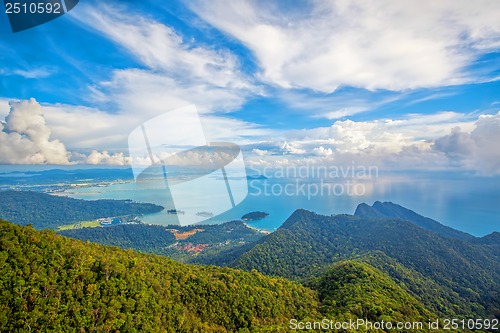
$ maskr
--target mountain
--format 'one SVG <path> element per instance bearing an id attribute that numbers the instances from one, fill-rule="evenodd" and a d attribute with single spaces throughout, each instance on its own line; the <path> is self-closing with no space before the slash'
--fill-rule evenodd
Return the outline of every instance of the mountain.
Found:
<path id="1" fill-rule="evenodd" d="M 87 331 L 110 332 L 218 332 L 283 331 L 290 319 L 320 318 L 319 305 L 315 292 L 298 284 L 279 278 L 267 277 L 255 271 L 249 272 L 211 266 L 192 266 L 179 263 L 168 258 L 74 240 L 59 235 L 52 231 L 38 231 L 29 226 L 22 227 L 0 220 L 0 332 L 82 332 Z"/>
<path id="2" fill-rule="evenodd" d="M 91 241 L 106 245 L 118 246 L 125 249 L 131 249 L 139 251 L 165 255 L 182 262 L 191 262 L 223 265 L 222 261 L 211 262 L 211 258 L 221 257 L 220 253 L 242 253 L 249 248 L 245 247 L 261 238 L 263 234 L 249 227 L 240 221 L 232 221 L 221 224 L 186 226 L 166 226 L 135 224 L 126 224 L 103 228 L 83 228 L 58 231 L 61 235 L 85 241 Z"/>
<path id="3" fill-rule="evenodd" d="M 401 287 L 394 282 L 388 275 L 366 263 L 352 260 L 338 262 L 328 269 L 317 278 L 308 282 L 308 286 L 317 291 L 322 305 L 322 312 L 328 316 L 340 321 L 356 320 L 360 318 L 371 321 L 400 322 L 410 321 L 415 322 L 427 322 L 429 318 L 436 317 L 417 300 Z"/>
<path id="4" fill-rule="evenodd" d="M 409 221 L 427 230 L 448 238 L 454 238 L 464 240 L 473 240 L 475 237 L 471 235 L 454 229 L 444 225 L 432 219 L 422 216 L 411 210 L 397 204 L 390 202 L 383 202 L 377 201 L 371 206 L 364 203 L 358 205 L 354 214 L 356 216 L 368 218 L 397 218 Z"/>
<path id="5" fill-rule="evenodd" d="M 347 215 L 323 216 L 304 210 L 296 210 L 278 230 L 258 242 L 248 251 L 232 262 L 230 266 L 248 270 L 255 269 L 269 275 L 281 276 L 297 280 L 308 278 L 311 274 L 318 275 L 334 262 L 382 252 L 390 261 L 380 257 L 370 263 L 404 285 L 414 296 L 428 307 L 441 314 L 466 316 L 474 314 L 493 315 L 500 307 L 500 266 L 499 253 L 486 246 L 453 238 L 447 238 L 424 229 L 414 223 L 398 218 L 372 218 Z M 401 267 L 391 269 L 391 262 Z M 432 287 L 438 288 L 439 293 L 433 292 Z M 409 275 L 414 278 L 405 279 Z"/>
<path id="6" fill-rule="evenodd" d="M 88 201 L 30 191 L 17 191 L 9 190 L 7 191 L 0 191 L 0 218 L 5 219 L 17 224 L 24 225 L 30 224 L 37 229 L 55 229 L 62 225 L 83 221 L 94 220 L 98 218 L 131 215 L 141 215 L 159 212 L 165 208 L 149 203 L 138 203 L 128 200 L 104 200 Z"/>
<path id="7" fill-rule="evenodd" d="M 480 244 L 496 246 L 496 247 L 500 247 L 500 232 L 493 232 L 493 233 L 486 235 L 476 240 L 476 243 Z"/>
<path id="8" fill-rule="evenodd" d="M 47 332 L 116 332 L 285 332 L 294 323 L 320 320 L 327 317 L 337 322 L 363 318 L 374 321 L 417 321 L 425 323 L 436 316 L 387 275 L 363 260 L 342 261 L 328 268 L 323 274 L 308 281 L 309 288 L 282 278 L 264 276 L 255 270 L 248 272 L 225 267 L 190 265 L 179 263 L 169 258 L 85 242 L 64 237 L 50 230 L 38 231 L 29 226 L 18 226 L 0 219 L 0 332 L 34 331 Z M 367 332 L 362 328 L 352 332 Z"/>
<path id="9" fill-rule="evenodd" d="M 95 228 L 85 228 L 71 229 L 59 231 L 60 234 L 68 237 L 85 241 L 90 241 L 105 245 L 118 246 L 124 249 L 132 249 L 138 251 L 160 254 L 165 254 L 165 248 L 177 242 L 174 234 L 166 230 L 165 226 L 153 226 L 138 224 L 122 224 L 104 228 L 97 227 Z"/>

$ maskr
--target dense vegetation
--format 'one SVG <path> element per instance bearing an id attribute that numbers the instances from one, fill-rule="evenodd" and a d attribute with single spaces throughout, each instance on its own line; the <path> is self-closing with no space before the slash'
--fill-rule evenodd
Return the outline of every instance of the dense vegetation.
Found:
<path id="1" fill-rule="evenodd" d="M 429 318 L 436 318 L 437 316 L 432 314 L 418 301 L 399 286 L 387 275 L 365 263 L 350 260 L 337 263 L 327 270 L 317 278 L 307 283 L 311 288 L 317 290 L 322 304 L 322 312 L 332 318 L 342 321 L 354 320 L 361 318 L 371 321 L 399 322 L 412 321 L 427 322 Z"/>
<path id="2" fill-rule="evenodd" d="M 30 227 L 20 227 L 0 220 L 0 331 L 125 331 L 129 332 L 158 331 L 208 332 L 215 331 L 284 331 L 290 318 L 307 318 L 315 320 L 324 317 L 346 320 L 363 317 L 375 321 L 425 321 L 429 318 L 446 317 L 472 318 L 500 316 L 500 233 L 495 233 L 479 238 L 451 229 L 396 204 L 376 202 L 373 206 L 361 204 L 354 215 L 323 216 L 299 209 L 274 233 L 264 236 L 237 220 L 220 225 L 174 226 L 120 225 L 114 227 L 65 230 L 61 234 L 86 241 L 70 240 L 51 231 L 37 231 Z M 83 201 L 31 192 L 0 191 L 0 216 L 14 217 L 17 224 L 31 224 L 36 228 L 54 228 L 59 225 L 98 217 L 135 214 L 129 211 L 111 212 L 118 208 L 157 211 L 163 207 L 126 201 Z M 180 261 L 232 266 L 246 271 L 210 266 L 191 266 L 151 254 L 141 254 L 131 250 L 167 255 Z M 309 288 L 287 281 L 283 277 L 304 283 Z M 132 250 L 93 244 L 88 240 Z M 275 277 L 267 277 L 256 271 Z"/>
<path id="3" fill-rule="evenodd" d="M 54 229 L 62 225 L 82 221 L 93 220 L 98 218 L 128 215 L 139 215 L 160 212 L 164 207 L 148 203 L 138 203 L 127 200 L 103 200 L 89 201 L 70 198 L 29 191 L 10 191 L 0 191 L 0 218 L 5 219 L 17 224 L 24 225 L 30 224 L 37 229 Z"/>
<path id="4" fill-rule="evenodd" d="M 447 226 L 443 225 L 436 221 L 420 215 L 413 211 L 391 202 L 383 202 L 377 201 L 371 206 L 366 205 L 368 204 L 363 203 L 358 206 L 355 212 L 355 216 L 370 218 L 397 218 L 408 221 L 429 231 L 431 231 L 437 234 L 445 237 L 454 238 L 465 240 L 473 240 L 475 237 L 469 234 L 459 231 Z"/>
<path id="5" fill-rule="evenodd" d="M 253 212 L 251 212 L 246 214 L 241 217 L 242 220 L 246 221 L 259 220 L 264 218 L 268 216 L 269 214 L 265 212 L 257 211 Z"/>
<path id="6" fill-rule="evenodd" d="M 58 231 L 62 235 L 85 241 L 90 241 L 106 245 L 117 246 L 126 249 L 131 249 L 142 252 L 146 252 L 160 254 L 165 254 L 165 248 L 170 245 L 174 244 L 176 240 L 174 236 L 171 232 L 167 231 L 165 227 L 161 226 L 144 225 L 140 224 L 125 224 L 102 228 L 89 228 L 73 229 Z"/>
<path id="7" fill-rule="evenodd" d="M 263 331 L 264 327 L 270 331 L 285 326 L 290 318 L 319 317 L 316 293 L 304 287 L 280 278 L 267 277 L 255 271 L 246 272 L 225 268 L 193 266 L 178 263 L 168 258 L 73 240 L 56 234 L 51 231 L 37 231 L 30 227 L 22 227 L 0 220 L 0 332 L 78 332 L 89 331 L 112 332 L 190 332 Z"/>
<path id="8" fill-rule="evenodd" d="M 120 229 L 111 228 L 100 235 L 101 230 L 82 229 L 65 232 L 68 236 L 167 255 L 181 261 L 237 267 L 247 270 L 256 269 L 266 274 L 286 277 L 300 281 L 320 274 L 334 262 L 355 258 L 370 264 L 388 274 L 430 309 L 443 315 L 456 315 L 467 316 L 479 314 L 488 316 L 499 315 L 500 300 L 499 291 L 499 253 L 498 232 L 479 239 L 461 232 L 454 233 L 438 223 L 392 203 L 374 203 L 375 208 L 361 204 L 356 211 L 358 216 L 340 215 L 333 217 L 327 217 L 304 211 L 298 211 L 291 216 L 280 229 L 255 244 L 262 235 L 252 236 L 251 231 L 239 222 L 214 226 L 204 226 L 206 232 L 197 233 L 184 240 L 176 241 L 180 246 L 176 247 L 169 246 L 174 240 L 162 230 L 150 236 L 140 232 L 124 237 Z M 211 245 L 199 253 L 187 253 L 178 249 L 188 243 L 207 243 Z M 448 233 L 446 237 L 421 229 L 424 227 Z M 412 222 L 386 217 L 391 214 L 406 218 Z M 194 227 L 177 228 L 184 232 Z M 164 238 L 170 237 L 165 244 L 160 236 Z M 455 238 L 472 238 L 466 241 Z"/>
<path id="9" fill-rule="evenodd" d="M 118 246 L 123 248 L 169 256 L 183 262 L 214 263 L 223 263 L 221 262 L 209 262 L 211 258 L 220 257 L 215 254 L 242 248 L 248 249 L 244 245 L 250 244 L 260 239 L 264 235 L 246 226 L 242 221 L 233 221 L 218 225 L 174 226 L 161 226 L 129 224 L 103 228 L 85 228 L 60 231 L 62 235 L 81 240 L 95 242 L 106 245 Z M 201 253 L 182 250 L 189 244 L 206 246 Z M 187 233 L 193 230 L 199 231 L 183 239 L 177 239 L 171 231 L 176 231 L 180 234 Z"/>
<path id="10" fill-rule="evenodd" d="M 318 274 L 333 262 L 371 254 L 374 250 L 384 253 L 390 261 L 376 255 L 372 261 L 368 261 L 402 283 L 420 300 L 430 308 L 443 315 L 494 315 L 500 307 L 500 265 L 499 254 L 493 248 L 455 239 L 445 238 L 425 230 L 409 222 L 396 219 L 374 219 L 344 215 L 329 217 L 302 210 L 298 210 L 274 233 L 264 238 L 230 265 L 247 270 L 256 269 L 266 274 L 286 277 L 299 280 L 307 277 L 311 274 Z M 410 279 L 403 278 L 406 274 L 412 274 Z M 437 287 L 438 294 L 432 289 Z"/>

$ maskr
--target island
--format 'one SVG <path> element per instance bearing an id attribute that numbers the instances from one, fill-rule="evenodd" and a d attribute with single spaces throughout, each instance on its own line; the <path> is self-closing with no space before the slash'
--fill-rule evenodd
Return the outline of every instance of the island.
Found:
<path id="1" fill-rule="evenodd" d="M 254 212 L 251 212 L 244 215 L 240 218 L 244 221 L 251 221 L 260 220 L 268 216 L 270 214 L 263 212 L 258 211 Z"/>

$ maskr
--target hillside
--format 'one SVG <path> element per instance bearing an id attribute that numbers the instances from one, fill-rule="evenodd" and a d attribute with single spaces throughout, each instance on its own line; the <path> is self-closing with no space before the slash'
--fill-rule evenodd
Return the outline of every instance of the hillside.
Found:
<path id="1" fill-rule="evenodd" d="M 246 227 L 240 222 L 232 222 L 220 225 L 192 227 L 176 227 L 178 232 L 190 236 L 178 240 L 161 226 L 120 226 L 109 228 L 67 230 L 61 233 L 70 237 L 170 256 L 179 261 L 241 268 L 247 270 L 256 269 L 266 274 L 285 277 L 299 281 L 321 274 L 331 263 L 355 258 L 370 264 L 388 274 L 429 308 L 443 315 L 457 315 L 466 316 L 476 314 L 491 316 L 499 313 L 500 304 L 498 291 L 500 246 L 497 241 L 498 232 L 479 238 L 457 231 L 453 233 L 451 229 L 398 205 L 390 203 L 374 203 L 378 210 L 365 204 L 359 205 L 356 211 L 358 216 L 342 215 L 328 217 L 301 210 L 296 211 L 277 231 L 265 237 Z M 439 235 L 426 229 L 431 227 L 446 232 L 446 236 Z M 190 232 L 203 227 L 203 232 Z M 471 240 L 458 240 L 464 235 Z M 391 214 L 396 217 L 387 218 L 383 215 Z"/>
<path id="2" fill-rule="evenodd" d="M 454 229 L 444 225 L 432 219 L 422 216 L 411 210 L 391 202 L 383 202 L 377 201 L 371 206 L 363 203 L 358 206 L 354 214 L 356 216 L 368 218 L 397 218 L 408 221 L 427 230 L 435 233 L 444 237 L 455 238 L 463 240 L 473 240 L 475 237 L 471 235 Z"/>
<path id="3" fill-rule="evenodd" d="M 59 233 L 65 236 L 81 240 L 116 246 L 123 248 L 169 256 L 179 261 L 185 262 L 189 261 L 203 263 L 205 258 L 214 258 L 217 254 L 242 249 L 260 239 L 264 235 L 248 227 L 242 221 L 233 221 L 215 225 L 177 226 L 162 226 L 137 224 L 133 225 L 127 224 L 104 228 L 85 228 L 60 231 Z"/>
<path id="4" fill-rule="evenodd" d="M 240 256 L 230 265 L 247 270 L 256 269 L 266 274 L 286 277 L 299 280 L 306 278 L 312 274 L 319 274 L 331 263 L 379 251 L 383 253 L 402 268 L 395 270 L 388 269 L 388 262 L 379 258 L 373 262 L 375 266 L 402 283 L 420 300 L 430 308 L 441 314 L 452 315 L 466 315 L 479 314 L 491 316 L 500 308 L 500 299 L 498 293 L 500 289 L 500 262 L 497 254 L 492 248 L 455 239 L 446 238 L 423 229 L 410 222 L 397 219 L 369 218 L 349 215 L 323 216 L 303 210 L 297 210 L 277 231 L 261 240 L 250 250 Z M 439 288 L 439 298 L 431 291 L 432 287 Z M 406 274 L 412 274 L 413 278 L 407 279 L 401 278 Z M 424 281 L 433 282 L 429 284 Z"/>
<path id="5" fill-rule="evenodd" d="M 352 260 L 336 263 L 317 278 L 307 283 L 311 288 L 318 291 L 322 307 L 322 312 L 330 317 L 345 321 L 361 318 L 371 321 L 399 322 L 412 321 L 427 322 L 429 318 L 436 318 L 423 305 L 399 286 L 386 274 L 368 264 Z"/>
<path id="6" fill-rule="evenodd" d="M 138 203 L 127 200 L 103 200 L 89 201 L 70 198 L 29 191 L 0 191 L 0 218 L 11 221 L 16 224 L 25 225 L 31 224 L 35 229 L 55 229 L 61 225 L 70 224 L 75 222 L 93 220 L 98 218 L 128 215 L 140 215 L 160 212 L 164 207 L 148 203 Z"/>
<path id="7" fill-rule="evenodd" d="M 49 332 L 113 331 L 132 332 L 209 332 L 260 331 L 284 326 L 291 318 L 320 317 L 316 293 L 304 287 L 281 278 L 266 277 L 256 271 L 246 272 L 226 268 L 191 266 L 178 263 L 168 258 L 73 240 L 56 234 L 51 231 L 37 231 L 30 227 L 22 227 L 0 220 L 0 332 L 26 331 Z"/>

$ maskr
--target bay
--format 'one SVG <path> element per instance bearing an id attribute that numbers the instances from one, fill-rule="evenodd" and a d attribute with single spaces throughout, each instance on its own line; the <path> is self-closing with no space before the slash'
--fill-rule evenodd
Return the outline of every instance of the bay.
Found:
<path id="1" fill-rule="evenodd" d="M 431 173 L 409 174 L 382 174 L 375 179 L 361 180 L 338 179 L 326 181 L 322 179 L 251 179 L 248 183 L 249 193 L 243 202 L 224 213 L 206 220 L 204 223 L 221 223 L 227 221 L 240 219 L 246 213 L 256 211 L 267 212 L 269 216 L 261 220 L 248 222 L 252 227 L 272 231 L 277 229 L 296 209 L 301 208 L 325 215 L 346 213 L 353 214 L 357 205 L 363 202 L 371 204 L 375 201 L 391 201 L 413 210 L 420 214 L 434 219 L 453 228 L 479 236 L 500 230 L 500 177 L 469 177 Z M 143 222 L 160 225 L 179 224 L 176 214 L 168 214 L 166 210 L 175 208 L 169 192 L 164 189 L 145 188 L 134 182 L 121 184 L 116 184 L 105 187 L 90 187 L 67 190 L 63 193 L 71 197 L 90 200 L 101 199 L 131 199 L 135 201 L 156 203 L 167 208 L 163 212 L 142 217 Z M 182 207 L 186 214 L 195 214 L 200 212 L 195 199 L 189 207 Z"/>

